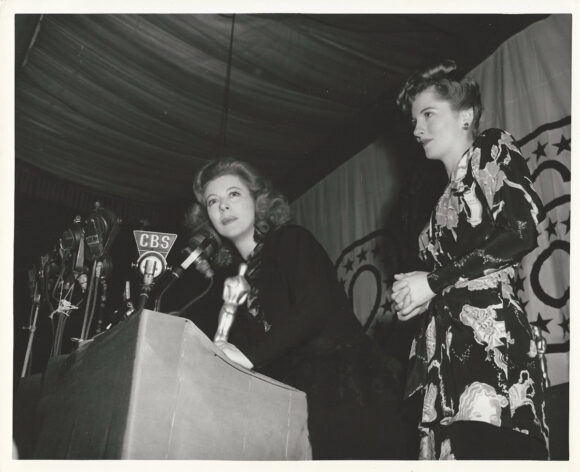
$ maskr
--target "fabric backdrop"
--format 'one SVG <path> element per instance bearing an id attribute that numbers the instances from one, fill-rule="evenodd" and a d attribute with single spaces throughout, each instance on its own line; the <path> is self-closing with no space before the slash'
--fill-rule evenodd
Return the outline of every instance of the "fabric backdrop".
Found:
<path id="1" fill-rule="evenodd" d="M 361 324 L 368 328 L 381 317 L 386 317 L 387 323 L 391 318 L 387 290 L 394 254 L 383 254 L 384 249 L 395 245 L 385 243 L 384 238 L 390 236 L 381 229 L 385 226 L 385 219 L 392 209 L 399 187 L 398 171 L 394 152 L 384 140 L 380 139 L 368 146 L 292 203 L 293 212 L 296 222 L 311 230 L 325 248 L 336 265 L 339 279 L 343 284 Z"/>
<path id="2" fill-rule="evenodd" d="M 540 247 L 524 260 L 524 269 L 518 279 L 518 292 L 524 303 L 530 321 L 540 328 L 548 343 L 548 370 L 552 385 L 568 381 L 569 335 L 569 246 L 570 210 L 571 15 L 554 15 L 531 26 L 502 44 L 495 53 L 469 73 L 481 83 L 485 110 L 482 127 L 500 127 L 509 130 L 520 143 L 548 215 L 539 239 Z M 400 174 L 395 163 L 395 150 L 384 140 L 378 140 L 356 155 L 295 201 L 292 206 L 296 222 L 310 229 L 326 249 L 336 265 L 338 276 L 351 300 L 355 313 L 367 331 L 372 332 L 377 322 L 391 322 L 389 285 L 394 271 L 398 271 L 401 256 L 387 217 L 397 202 Z M 418 234 L 407 234 L 408 239 L 416 240 Z"/>
<path id="3" fill-rule="evenodd" d="M 569 371 L 570 308 L 569 301 L 570 274 L 569 265 L 570 243 L 571 87 L 571 37 L 572 15 L 554 15 L 531 26 L 508 40 L 491 56 L 469 73 L 480 83 L 484 107 L 482 129 L 489 127 L 501 127 L 511 132 L 518 142 L 527 161 L 536 189 L 543 201 L 547 216 L 538 239 L 539 247 L 526 257 L 517 279 L 517 290 L 524 304 L 530 322 L 539 328 L 548 343 L 548 373 L 552 384 L 567 382 Z"/>

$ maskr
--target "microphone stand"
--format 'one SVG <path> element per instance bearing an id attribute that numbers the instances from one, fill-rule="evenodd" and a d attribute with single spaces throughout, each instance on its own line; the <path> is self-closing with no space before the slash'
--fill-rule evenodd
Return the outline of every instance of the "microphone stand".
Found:
<path id="1" fill-rule="evenodd" d="M 61 251 L 61 255 L 63 262 L 59 276 L 55 285 L 55 291 L 60 287 L 59 301 L 58 302 L 57 309 L 52 312 L 49 317 L 53 322 L 53 328 L 54 326 L 54 321 L 56 318 L 56 327 L 54 330 L 54 334 L 55 334 L 49 357 L 51 358 L 61 353 L 62 339 L 65 325 L 68 315 L 65 304 L 66 296 L 70 287 L 66 281 L 65 283 L 66 271 L 63 254 Z"/>
<path id="2" fill-rule="evenodd" d="M 112 222 L 112 226 L 103 247 L 98 247 L 98 253 L 93 255 L 95 258 L 92 269 L 87 296 L 82 330 L 80 339 L 77 341 L 81 342 L 88 339 L 92 322 L 94 317 L 99 288 L 102 283 L 106 291 L 106 283 L 104 275 L 101 278 L 101 274 L 106 272 L 106 256 L 110 248 L 120 229 L 120 225 L 122 222 L 122 218 L 114 217 Z M 98 202 L 95 202 L 95 212 L 100 212 L 104 211 Z M 97 234 L 97 242 L 105 235 Z M 106 293 L 104 296 L 106 302 Z"/>
<path id="3" fill-rule="evenodd" d="M 130 281 L 125 281 L 125 287 L 123 293 L 123 297 L 122 320 L 127 318 L 136 311 L 131 299 L 130 286 Z"/>
<path id="4" fill-rule="evenodd" d="M 141 313 L 145 307 L 149 297 L 153 284 L 154 277 L 156 265 L 156 261 L 151 260 L 147 260 L 145 264 L 143 282 L 136 309 L 136 313 Z"/>
<path id="5" fill-rule="evenodd" d="M 107 299 L 107 292 L 108 286 L 106 278 L 103 277 L 101 281 L 102 287 L 99 306 L 98 310 L 97 323 L 96 334 L 100 334 L 103 330 L 103 320 Z"/>
<path id="6" fill-rule="evenodd" d="M 540 328 L 536 326 L 533 327 L 534 340 L 536 344 L 537 351 L 541 366 L 542 378 L 542 387 L 546 390 L 552 385 L 548 376 L 548 369 L 546 357 L 547 343 L 546 339 L 542 335 Z"/>
<path id="7" fill-rule="evenodd" d="M 94 313 L 100 279 L 100 274 L 102 267 L 102 261 L 95 260 L 93 263 L 86 301 L 84 318 L 80 338 L 78 339 L 79 343 L 88 339 L 90 327 Z"/>
<path id="8" fill-rule="evenodd" d="M 29 330 L 29 334 L 27 346 L 23 366 L 21 373 L 21 378 L 25 378 L 30 369 L 31 365 L 31 355 L 33 342 L 35 334 L 37 321 L 40 307 L 41 296 L 38 284 L 38 280 L 35 280 L 34 291 L 32 298 L 31 317 L 32 321 L 30 326 L 23 328 Z"/>
<path id="9" fill-rule="evenodd" d="M 68 315 L 61 312 L 57 312 L 53 314 L 57 317 L 57 325 L 56 329 L 55 338 L 51 352 L 50 357 L 58 356 L 61 353 L 63 336 L 64 332 L 65 324 Z"/>

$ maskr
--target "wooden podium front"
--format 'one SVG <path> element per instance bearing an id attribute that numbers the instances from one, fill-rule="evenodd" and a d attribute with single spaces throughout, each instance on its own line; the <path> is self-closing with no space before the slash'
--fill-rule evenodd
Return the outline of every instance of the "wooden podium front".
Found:
<path id="1" fill-rule="evenodd" d="M 199 459 L 232 460 L 302 460 L 312 458 L 308 437 L 306 396 L 303 392 L 234 364 L 189 320 L 146 310 L 141 315 L 132 317 L 85 344 L 72 354 L 51 360 L 44 377 L 42 393 L 38 408 L 40 428 L 34 455 L 35 459 Z"/>

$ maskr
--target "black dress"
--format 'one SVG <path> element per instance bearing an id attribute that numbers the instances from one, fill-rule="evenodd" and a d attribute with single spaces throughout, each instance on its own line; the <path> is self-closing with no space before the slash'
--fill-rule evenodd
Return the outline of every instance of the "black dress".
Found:
<path id="1" fill-rule="evenodd" d="M 401 367 L 398 362 L 385 356 L 361 328 L 336 277 L 333 265 L 323 248 L 307 230 L 295 225 L 285 225 L 267 234 L 248 259 L 247 279 L 252 287 L 245 310 L 240 310 L 229 339 L 252 361 L 255 370 L 303 391 L 307 394 L 309 433 L 314 459 L 409 459 L 408 425 L 403 421 L 401 411 L 402 388 Z"/>
<path id="2" fill-rule="evenodd" d="M 420 458 L 464 458 L 496 459 L 545 457 L 548 440 L 541 369 L 531 328 L 513 285 L 515 270 L 522 257 L 536 246 L 536 226 L 542 217 L 542 205 L 531 184 L 527 165 L 510 134 L 500 129 L 489 129 L 480 135 L 462 157 L 419 240 L 421 257 L 434 268 L 428 276 L 429 285 L 436 295 L 431 301 L 411 349 L 407 395 L 423 394 Z"/>

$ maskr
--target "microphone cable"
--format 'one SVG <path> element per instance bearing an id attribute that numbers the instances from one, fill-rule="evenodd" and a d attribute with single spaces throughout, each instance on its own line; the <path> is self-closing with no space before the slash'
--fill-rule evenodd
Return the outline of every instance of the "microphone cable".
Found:
<path id="1" fill-rule="evenodd" d="M 181 315 L 184 311 L 188 309 L 195 303 L 199 300 L 209 292 L 213 285 L 214 280 L 213 276 L 209 278 L 209 283 L 205 290 L 199 295 L 190 301 L 188 303 L 178 310 L 169 312 L 168 314 L 174 316 L 181 316 Z"/>

